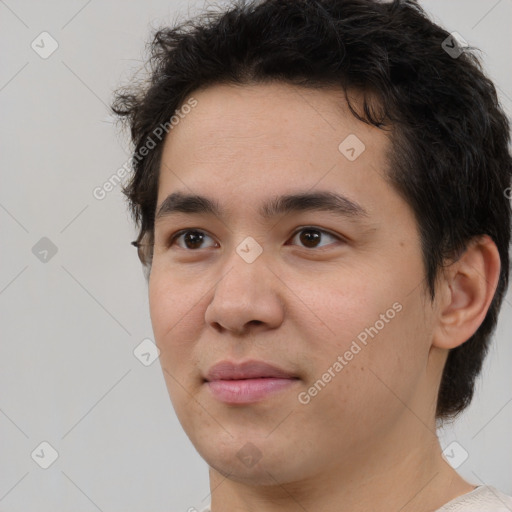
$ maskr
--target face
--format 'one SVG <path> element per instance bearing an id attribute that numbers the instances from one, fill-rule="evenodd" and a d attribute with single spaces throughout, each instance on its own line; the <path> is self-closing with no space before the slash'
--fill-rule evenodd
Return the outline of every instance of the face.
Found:
<path id="1" fill-rule="evenodd" d="M 171 193 L 207 197 L 220 208 L 213 213 L 196 202 L 182 204 L 168 200 L 155 224 L 155 248 L 149 284 L 151 319 L 169 394 L 182 426 L 200 454 L 213 469 L 237 481 L 257 483 L 305 481 L 310 475 L 333 474 L 369 458 L 406 418 L 405 409 L 430 414 L 435 396 L 431 367 L 432 319 L 423 286 L 424 273 L 417 226 L 411 209 L 385 179 L 389 141 L 386 132 L 357 121 L 348 111 L 341 92 L 302 89 L 282 83 L 246 86 L 218 85 L 193 93 L 196 103 L 167 136 L 161 162 L 157 212 Z M 204 381 L 214 364 L 224 361 L 236 363 L 262 361 L 284 370 L 290 378 L 252 379 L 242 382 Z M 280 196 L 303 196 L 279 203 Z M 331 204 L 338 195 L 337 210 Z"/>

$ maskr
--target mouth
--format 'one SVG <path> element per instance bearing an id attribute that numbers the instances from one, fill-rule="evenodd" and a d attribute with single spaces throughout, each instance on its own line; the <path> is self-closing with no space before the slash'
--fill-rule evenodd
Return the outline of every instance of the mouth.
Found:
<path id="1" fill-rule="evenodd" d="M 223 361 L 210 368 L 203 382 L 216 400 L 229 404 L 245 404 L 258 402 L 289 388 L 296 384 L 300 379 L 292 373 L 277 366 L 261 361 L 248 361 L 241 363 L 236 363 L 229 361 Z"/>

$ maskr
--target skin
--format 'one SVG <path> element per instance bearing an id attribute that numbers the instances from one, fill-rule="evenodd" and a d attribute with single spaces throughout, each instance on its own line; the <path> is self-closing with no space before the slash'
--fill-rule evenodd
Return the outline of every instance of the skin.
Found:
<path id="1" fill-rule="evenodd" d="M 443 459 L 436 432 L 435 403 L 447 351 L 467 340 L 483 321 L 496 287 L 500 264 L 497 249 L 488 236 L 480 237 L 438 280 L 436 301 L 430 302 L 426 291 L 417 224 L 411 209 L 385 178 L 390 134 L 356 120 L 347 109 L 342 92 L 335 90 L 312 90 L 276 83 L 238 86 L 218 84 L 193 93 L 198 105 L 177 124 L 167 137 L 162 155 L 157 208 L 170 193 L 178 191 L 214 197 L 230 214 L 225 218 L 201 214 L 173 214 L 155 223 L 155 250 L 149 283 L 151 319 L 170 398 L 184 430 L 210 468 L 212 512 L 329 511 L 431 511 L 475 487 L 461 478 Z M 202 380 L 209 367 L 224 359 L 238 360 L 255 359 L 273 363 L 300 376 L 293 386 L 252 405 L 228 405 L 214 398 Z M 362 222 L 325 212 L 300 212 L 266 220 L 258 216 L 258 207 L 271 196 L 298 191 L 337 191 L 363 206 L 369 214 Z M 298 393 L 307 391 L 350 347 L 358 334 L 374 324 L 396 302 L 403 307 L 308 404 L 299 403 Z M 165 244 L 172 234 L 188 227 L 207 233 L 200 248 L 187 248 L 183 237 L 168 248 Z M 365 152 L 350 162 L 337 147 L 351 133 L 365 143 Z M 253 263 L 247 263 L 235 250 L 248 235 L 255 239 L 264 251 Z M 306 245 L 297 230 L 305 225 L 328 231 L 315 246 Z M 237 454 L 252 449 L 255 459 L 246 465 Z"/>

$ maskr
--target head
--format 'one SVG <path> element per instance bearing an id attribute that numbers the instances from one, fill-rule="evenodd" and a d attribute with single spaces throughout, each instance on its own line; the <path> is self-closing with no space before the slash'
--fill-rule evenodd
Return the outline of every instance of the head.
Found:
<path id="1" fill-rule="evenodd" d="M 225 470 L 235 452 L 253 444 L 274 463 L 294 453 L 298 463 L 306 457 L 317 468 L 333 446 L 322 440 L 328 433 L 344 439 L 343 454 L 356 460 L 376 431 L 390 435 L 406 408 L 440 421 L 458 416 L 470 403 L 508 283 L 509 262 L 511 158 L 508 146 L 509 128 L 492 84 L 469 48 L 455 59 L 441 47 L 449 33 L 430 21 L 415 2 L 356 0 L 269 0 L 234 4 L 221 13 L 210 12 L 175 27 L 158 30 L 151 45 L 151 80 L 118 91 L 112 110 L 129 124 L 134 145 L 133 176 L 124 190 L 139 228 L 139 255 L 148 275 L 152 322 L 171 399 L 184 428 L 206 460 Z M 296 377 L 292 390 L 246 408 L 215 402 L 204 388 L 204 376 L 212 363 L 224 359 L 253 358 L 280 363 Z M 343 216 L 324 206 L 329 192 L 342 197 Z M 164 201 L 175 193 L 212 198 L 218 210 L 197 199 Z M 242 257 L 240 246 L 256 256 L 251 263 Z M 272 202 L 281 195 L 311 195 Z M 173 236 L 186 227 L 193 238 Z M 303 477 L 292 469 L 282 480 Z"/>

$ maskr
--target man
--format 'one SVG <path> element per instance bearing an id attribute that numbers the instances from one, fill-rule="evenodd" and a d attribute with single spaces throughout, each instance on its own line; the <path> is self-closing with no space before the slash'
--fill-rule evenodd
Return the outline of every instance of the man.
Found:
<path id="1" fill-rule="evenodd" d="M 151 82 L 118 92 L 112 110 L 130 123 L 134 146 L 134 176 L 125 191 L 141 230 L 136 244 L 148 275 L 151 319 L 170 398 L 184 430 L 210 468 L 211 511 L 369 511 L 512 510 L 512 499 L 493 487 L 467 482 L 444 460 L 436 433 L 437 422 L 457 416 L 470 402 L 508 282 L 509 265 L 511 156 L 508 149 L 509 127 L 491 84 L 470 52 L 442 28 L 430 22 L 415 2 L 384 3 L 368 0 L 271 0 L 236 4 L 217 14 L 210 12 L 186 24 L 158 31 L 153 42 Z"/>

